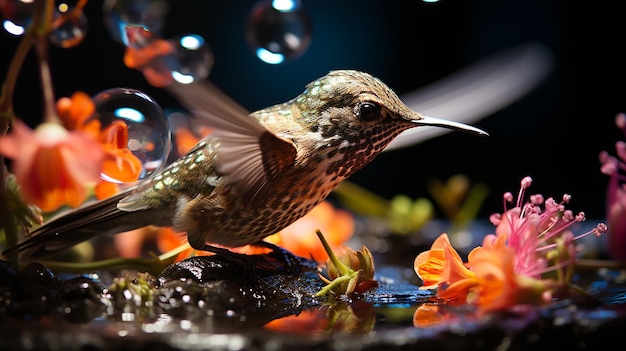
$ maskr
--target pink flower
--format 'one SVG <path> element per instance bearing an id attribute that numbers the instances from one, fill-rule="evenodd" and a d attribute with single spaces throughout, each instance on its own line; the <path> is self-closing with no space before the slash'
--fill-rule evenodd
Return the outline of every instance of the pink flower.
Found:
<path id="1" fill-rule="evenodd" d="M 610 176 L 608 186 L 606 199 L 608 228 L 608 249 L 612 257 L 617 260 L 622 262 L 626 262 L 626 187 L 624 183 L 626 179 L 623 172 L 626 170 L 626 143 L 619 140 L 616 144 L 616 151 L 617 157 L 610 156 L 608 152 L 604 151 L 600 153 L 601 172 Z M 626 135 L 626 115 L 621 113 L 616 116 L 615 122 L 618 128 L 622 129 Z"/>
<path id="2" fill-rule="evenodd" d="M 525 192 L 532 182 L 531 177 L 526 177 L 522 180 L 520 190 L 515 205 L 512 209 L 506 210 L 506 202 L 512 203 L 513 197 L 511 193 L 504 193 L 505 207 L 505 214 L 493 214 L 490 219 L 496 227 L 496 236 L 506 236 L 507 246 L 513 249 L 515 254 L 514 269 L 520 274 L 537 279 L 549 272 L 573 267 L 577 251 L 574 241 L 590 234 L 598 236 L 606 231 L 606 226 L 602 223 L 592 230 L 574 237 L 570 230 L 571 225 L 586 220 L 583 211 L 574 216 L 571 210 L 566 210 L 565 205 L 569 203 L 571 196 L 565 193 L 559 203 L 553 198 L 544 199 L 543 195 L 539 194 L 531 195 L 525 204 Z"/>
<path id="3" fill-rule="evenodd" d="M 79 131 L 69 131 L 57 123 L 46 123 L 39 125 L 37 129 L 33 131 L 21 121 L 14 121 L 12 133 L 0 138 L 0 153 L 13 160 L 12 169 L 20 186 L 24 200 L 38 206 L 44 212 L 56 210 L 63 205 L 78 207 L 87 197 L 87 188 L 97 182 L 100 176 L 103 153 L 101 146 L 89 136 Z"/>
<path id="4" fill-rule="evenodd" d="M 552 197 L 545 200 L 541 194 L 532 195 L 526 202 L 525 192 L 532 182 L 531 177 L 525 177 L 521 182 L 521 188 L 513 208 L 507 210 L 507 203 L 513 203 L 513 194 L 504 193 L 505 213 L 491 215 L 491 220 L 496 227 L 495 234 L 486 235 L 481 246 L 475 248 L 468 254 L 468 263 L 463 263 L 460 257 L 451 245 L 445 232 L 435 241 L 431 249 L 417 256 L 414 267 L 417 274 L 423 281 L 423 289 L 437 288 L 437 297 L 452 302 L 460 300 L 475 305 L 481 313 L 507 309 L 520 304 L 540 304 L 549 301 L 556 290 L 566 287 L 571 277 L 577 252 L 576 240 L 590 234 L 598 236 L 607 230 L 606 225 L 600 223 L 594 229 L 574 237 L 570 229 L 572 224 L 586 219 L 582 212 L 575 216 L 565 206 L 572 196 L 564 195 L 561 201 L 557 203 Z"/>

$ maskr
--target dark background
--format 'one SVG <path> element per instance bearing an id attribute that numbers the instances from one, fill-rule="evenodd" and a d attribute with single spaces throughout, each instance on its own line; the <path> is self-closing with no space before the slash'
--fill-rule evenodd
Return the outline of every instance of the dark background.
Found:
<path id="1" fill-rule="evenodd" d="M 303 1 L 314 24 L 312 45 L 299 60 L 276 66 L 259 61 L 248 47 L 244 35 L 245 20 L 255 1 L 205 1 L 173 0 L 164 31 L 165 38 L 192 32 L 203 35 L 215 53 L 215 63 L 210 79 L 247 108 L 253 110 L 290 99 L 302 91 L 305 84 L 333 69 L 350 68 L 366 71 L 380 78 L 401 95 L 434 82 L 488 55 L 525 43 L 538 42 L 549 48 L 554 60 L 551 72 L 542 84 L 522 99 L 474 124 L 490 133 L 490 138 L 479 138 L 453 132 L 407 148 L 384 153 L 351 180 L 387 198 L 402 192 L 412 197 L 427 196 L 426 182 L 434 177 L 443 180 L 456 173 L 467 174 L 472 181 L 489 184 L 490 194 L 480 215 L 486 216 L 502 209 L 501 194 L 506 191 L 516 192 L 522 176 L 531 175 L 534 180 L 532 191 L 559 198 L 565 192 L 573 195 L 570 209 L 586 211 L 588 218 L 603 218 L 607 177 L 599 172 L 598 153 L 604 149 L 614 153 L 614 142 L 624 138 L 614 125 L 615 114 L 626 110 L 622 48 L 626 42 L 619 12 L 603 3 L 544 0 L 445 0 L 432 4 L 417 0 L 375 1 Z M 72 49 L 51 48 L 50 58 L 57 97 L 66 96 L 79 89 L 94 94 L 111 87 L 132 87 L 149 93 L 165 108 L 177 104 L 167 94 L 148 85 L 139 72 L 123 67 L 123 48 L 110 38 L 102 23 L 101 2 L 91 0 L 86 9 L 89 22 L 88 36 L 82 44 Z M 15 111 L 33 125 L 41 114 L 37 72 L 32 54 L 25 64 L 17 89 Z M 2 32 L 0 36 L 0 67 L 6 67 L 18 42 L 17 38 Z"/>

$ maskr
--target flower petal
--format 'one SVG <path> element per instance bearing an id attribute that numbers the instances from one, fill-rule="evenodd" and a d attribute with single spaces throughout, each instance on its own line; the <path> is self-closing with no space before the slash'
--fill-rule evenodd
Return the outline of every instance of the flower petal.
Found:
<path id="1" fill-rule="evenodd" d="M 34 131 L 27 126 L 26 124 L 19 120 L 14 120 L 11 130 L 11 134 L 0 136 L 0 153 L 9 158 L 14 159 L 14 162 L 20 159 L 28 159 L 32 158 L 32 154 L 35 153 L 38 146 Z"/>
<path id="2" fill-rule="evenodd" d="M 12 169 L 20 186 L 22 194 L 25 200 L 40 207 L 42 211 L 53 211 L 65 204 L 75 207 L 81 204 L 87 196 L 87 186 L 98 181 L 103 153 L 99 144 L 83 133 L 77 131 L 69 132 L 59 124 L 53 123 L 45 123 L 37 127 L 34 132 L 21 122 L 15 121 L 11 135 L 0 138 L 0 150 L 13 159 Z"/>
<path id="3" fill-rule="evenodd" d="M 441 275 L 445 265 L 445 255 L 443 249 L 432 249 L 422 253 L 417 256 L 414 262 L 414 270 L 418 276 L 423 282 L 421 289 L 430 289 L 435 287 L 444 282 L 441 278 Z"/>

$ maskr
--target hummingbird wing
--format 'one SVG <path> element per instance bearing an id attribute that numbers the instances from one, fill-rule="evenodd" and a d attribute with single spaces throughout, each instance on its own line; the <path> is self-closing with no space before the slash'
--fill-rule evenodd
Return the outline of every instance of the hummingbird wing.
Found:
<path id="1" fill-rule="evenodd" d="M 226 176 L 245 205 L 249 207 L 255 207 L 262 206 L 269 191 L 270 181 L 295 162 L 297 151 L 293 142 L 287 138 L 278 136 L 262 125 L 244 108 L 211 83 L 206 81 L 202 81 L 189 84 L 173 84 L 167 88 L 193 115 L 205 121 L 210 127 L 214 129 L 209 138 L 218 138 L 219 146 L 216 151 L 216 162 L 218 171 Z"/>

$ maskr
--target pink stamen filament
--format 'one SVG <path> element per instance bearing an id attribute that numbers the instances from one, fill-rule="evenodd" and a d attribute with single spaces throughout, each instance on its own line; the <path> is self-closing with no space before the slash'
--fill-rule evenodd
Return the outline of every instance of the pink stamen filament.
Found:
<path id="1" fill-rule="evenodd" d="M 522 202 L 524 198 L 524 193 L 526 188 L 527 188 L 531 185 L 532 181 L 533 180 L 529 177 L 524 177 L 521 182 L 521 185 L 520 190 L 518 195 L 516 207 L 518 207 L 522 208 Z"/>
<path id="2" fill-rule="evenodd" d="M 533 180 L 529 177 L 525 177 L 522 181 L 515 207 L 507 211 L 506 205 L 513 202 L 511 193 L 505 193 L 503 198 L 505 213 L 510 229 L 506 244 L 516 251 L 515 271 L 524 275 L 538 278 L 545 273 L 562 269 L 574 263 L 577 250 L 573 242 L 590 234 L 598 236 L 607 231 L 605 226 L 602 222 L 592 230 L 574 237 L 563 236 L 571 225 L 585 220 L 584 212 L 580 212 L 574 217 L 570 211 L 565 209 L 565 204 L 569 203 L 571 196 L 566 193 L 559 204 L 551 198 L 544 201 L 542 194 L 537 194 L 530 197 L 530 202 L 523 205 L 525 191 L 530 185 Z M 544 257 L 547 250 L 558 249 L 556 257 L 550 259 L 554 264 L 548 266 L 548 261 Z M 557 237 L 562 237 L 565 241 L 548 243 Z M 493 221 L 497 226 L 502 218 L 499 214 L 496 219 L 497 223 Z M 626 170 L 625 164 L 619 164 Z M 539 233 L 539 228 L 545 228 Z M 530 216 L 539 216 L 536 218 Z"/>
<path id="3" fill-rule="evenodd" d="M 594 229 L 584 233 L 575 236 L 573 240 L 577 240 L 582 238 L 591 234 L 593 234 L 596 236 L 600 236 L 603 232 L 602 230 L 597 227 Z M 602 225 L 601 223 L 600 225 Z"/>

